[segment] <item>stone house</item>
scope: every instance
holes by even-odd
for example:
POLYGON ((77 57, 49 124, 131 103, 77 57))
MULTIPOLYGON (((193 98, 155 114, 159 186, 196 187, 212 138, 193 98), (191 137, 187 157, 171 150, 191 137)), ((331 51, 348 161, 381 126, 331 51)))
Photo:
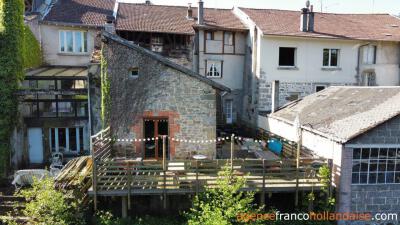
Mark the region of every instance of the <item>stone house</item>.
POLYGON ((215 143, 202 143, 192 144, 174 142, 173 139, 193 140, 216 139, 216 132, 217 98, 220 91, 230 92, 230 89, 212 80, 200 75, 153 52, 132 43, 115 35, 104 32, 104 56, 107 62, 107 69, 110 82, 110 97, 111 101, 110 112, 110 122, 111 132, 120 139, 146 139, 145 142, 117 142, 117 155, 125 157, 142 157, 146 159, 162 157, 162 144, 161 135, 169 136, 167 153, 170 159, 179 158, 188 158, 195 154, 203 154, 213 159, 216 155, 215 143))
POLYGON ((266 116, 259 116, 259 127, 280 137, 297 142, 299 133, 302 146, 317 155, 333 160, 333 182, 336 187, 337 207, 338 212, 370 212, 374 214, 379 212, 400 213, 399 201, 400 175, 400 87, 352 87, 330 87, 317 93, 307 96, 301 100, 292 102, 273 113, 266 116), (301 128, 297 128, 294 122, 298 115, 301 128))
POLYGON ((280 97, 279 106, 296 99, 301 98, 330 86, 347 85, 376 86, 400 85, 400 72, 399 68, 400 56, 399 42, 400 38, 400 20, 388 14, 342 14, 313 12, 312 6, 298 11, 267 9, 235 8, 234 12, 244 22, 249 29, 247 46, 252 49, 252 53, 244 80, 244 120, 256 123, 258 114, 272 111, 272 81, 280 80, 280 97))

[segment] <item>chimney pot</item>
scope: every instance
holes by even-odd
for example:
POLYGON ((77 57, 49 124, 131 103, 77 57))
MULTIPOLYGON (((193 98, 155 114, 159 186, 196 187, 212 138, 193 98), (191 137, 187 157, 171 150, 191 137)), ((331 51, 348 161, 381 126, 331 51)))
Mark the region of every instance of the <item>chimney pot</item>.
POLYGON ((197 22, 199 25, 203 25, 204 23, 204 2, 201 0, 199 0, 198 5, 198 18, 197 22))

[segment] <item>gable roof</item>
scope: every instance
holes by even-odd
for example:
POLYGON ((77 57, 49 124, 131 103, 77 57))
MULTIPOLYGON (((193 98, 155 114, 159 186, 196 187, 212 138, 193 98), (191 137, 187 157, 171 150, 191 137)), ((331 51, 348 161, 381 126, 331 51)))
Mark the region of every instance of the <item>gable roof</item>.
MULTIPOLYGON (((187 7, 181 6, 151 5, 145 4, 119 3, 116 29, 119 30, 138 31, 151 32, 172 33, 176 33, 192 35, 195 33, 193 27, 200 26, 196 24, 197 18, 197 8, 192 7, 193 15, 193 19, 187 18, 187 7)), ((204 20, 205 26, 215 28, 237 30, 248 30, 233 13, 232 10, 226 9, 220 9, 204 8, 204 20)))
POLYGON ((75 25, 102 26, 106 23, 107 16, 112 16, 115 3, 116 0, 58 0, 51 8, 49 12, 43 19, 44 22, 51 23, 59 23, 75 25))
POLYGON ((231 90, 227 87, 214 81, 191 70, 185 67, 173 62, 166 58, 149 50, 132 43, 116 35, 103 31, 102 33, 103 37, 114 41, 125 46, 141 53, 153 59, 158 61, 163 64, 169 67, 179 71, 187 75, 197 79, 213 87, 222 91, 225 91, 230 92, 231 90))
POLYGON ((300 31, 300 18, 301 14, 300 10, 296 11, 269 9, 261 9, 239 8, 241 10, 250 17, 251 20, 262 30, 263 34, 268 35, 296 36, 303 37, 326 38, 348 39, 363 40, 397 41, 400 41, 400 19, 388 14, 347 14, 323 13, 315 12, 315 19, 314 32, 304 32, 300 31))
POLYGON ((293 124, 296 117, 298 114, 302 128, 313 131, 321 135, 341 143, 344 143, 400 114, 400 87, 331 87, 322 91, 305 97, 304 99, 290 103, 274 113, 270 114, 269 117, 293 124))

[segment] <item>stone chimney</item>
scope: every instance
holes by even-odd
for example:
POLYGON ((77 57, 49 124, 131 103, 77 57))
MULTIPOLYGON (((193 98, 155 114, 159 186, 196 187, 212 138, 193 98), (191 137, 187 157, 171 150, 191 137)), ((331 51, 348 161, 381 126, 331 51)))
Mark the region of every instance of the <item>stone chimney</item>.
POLYGON ((189 2, 187 12, 187 17, 188 19, 192 19, 193 17, 193 11, 191 6, 191 2, 190 4, 189 2))
POLYGON ((314 22, 315 14, 313 10, 313 5, 310 6, 310 1, 306 1, 306 7, 301 10, 300 29, 300 31, 305 32, 313 32, 314 30, 314 22))
POLYGON ((277 111, 279 107, 279 80, 274 80, 272 83, 272 91, 271 98, 272 100, 271 113, 273 113, 277 111))
POLYGON ((108 15, 106 18, 106 24, 104 26, 104 30, 107 32, 114 34, 116 33, 115 24, 115 20, 114 16, 112 16, 108 15))
POLYGON ((201 0, 199 0, 198 5, 198 17, 197 24, 202 25, 204 24, 204 2, 201 0))

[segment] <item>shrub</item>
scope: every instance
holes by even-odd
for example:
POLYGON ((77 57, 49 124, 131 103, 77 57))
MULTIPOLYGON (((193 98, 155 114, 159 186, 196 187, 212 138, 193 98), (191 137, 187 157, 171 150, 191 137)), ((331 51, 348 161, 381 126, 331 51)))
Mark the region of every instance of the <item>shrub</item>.
POLYGON ((241 213, 245 213, 260 212, 253 203, 254 199, 254 192, 242 192, 241 189, 245 186, 246 180, 242 177, 233 175, 233 171, 228 167, 226 167, 218 173, 217 186, 216 188, 206 188, 205 192, 202 193, 195 197, 192 208, 186 214, 189 225, 221 225, 240 224, 241 222, 237 220, 237 216, 241 213))
POLYGON ((29 26, 25 25, 24 27, 24 31, 23 35, 24 35, 23 56, 23 66, 25 69, 37 67, 41 65, 42 63, 42 55, 40 45, 36 38, 30 29, 29 26))

